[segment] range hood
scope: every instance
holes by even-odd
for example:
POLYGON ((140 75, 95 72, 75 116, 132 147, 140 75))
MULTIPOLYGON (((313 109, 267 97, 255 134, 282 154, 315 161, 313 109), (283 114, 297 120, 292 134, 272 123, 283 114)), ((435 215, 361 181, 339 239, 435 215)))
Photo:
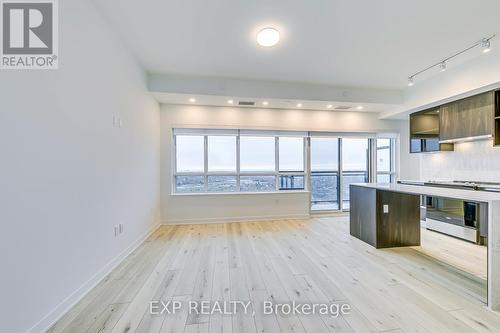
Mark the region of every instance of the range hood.
POLYGON ((488 135, 468 136, 470 137, 457 138, 446 140, 441 140, 438 142, 442 144, 445 143, 458 143, 475 141, 491 139, 493 136, 490 134, 486 134, 488 135))

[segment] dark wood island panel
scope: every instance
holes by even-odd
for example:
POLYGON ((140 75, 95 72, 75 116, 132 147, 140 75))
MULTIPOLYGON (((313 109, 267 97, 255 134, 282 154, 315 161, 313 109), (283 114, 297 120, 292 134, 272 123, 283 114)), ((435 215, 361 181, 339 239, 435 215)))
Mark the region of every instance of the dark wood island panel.
POLYGON ((377 248, 384 248, 420 245, 420 195, 383 190, 352 184, 350 187, 350 234, 355 237, 377 248))

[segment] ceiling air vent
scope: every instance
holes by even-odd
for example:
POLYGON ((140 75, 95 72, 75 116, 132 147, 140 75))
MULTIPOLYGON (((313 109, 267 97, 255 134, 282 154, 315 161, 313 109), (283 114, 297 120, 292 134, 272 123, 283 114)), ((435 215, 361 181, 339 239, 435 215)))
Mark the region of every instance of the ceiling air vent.
POLYGON ((239 100, 238 105, 243 106, 254 106, 255 104, 255 102, 253 101, 240 101, 239 100))
POLYGON ((339 106, 334 108, 336 109, 334 110, 348 110, 352 108, 351 106, 339 106))

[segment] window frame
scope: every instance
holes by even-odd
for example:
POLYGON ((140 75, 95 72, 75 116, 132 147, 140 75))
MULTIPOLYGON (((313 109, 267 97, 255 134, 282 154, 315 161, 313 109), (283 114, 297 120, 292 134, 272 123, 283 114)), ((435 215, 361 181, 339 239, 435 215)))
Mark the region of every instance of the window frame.
MULTIPOLYGON (((263 131, 231 130, 193 129, 186 133, 183 128, 172 128, 171 183, 171 194, 175 195, 226 194, 249 194, 254 193, 259 194, 274 193, 311 192, 311 177, 313 173, 311 169, 311 139, 317 137, 334 137, 338 139, 339 150, 337 175, 339 179, 338 190, 339 200, 342 200, 342 139, 354 136, 345 136, 345 133, 329 132, 323 135, 318 132, 284 131, 261 130, 263 131), (274 171, 251 172, 241 171, 241 136, 262 136, 274 138, 275 166, 274 171), (236 138, 236 172, 208 171, 208 140, 209 136, 230 136, 236 138), (204 172, 177 172, 177 136, 204 136, 204 172), (280 171, 279 144, 280 137, 300 137, 303 141, 303 171, 280 171), (275 186, 274 191, 241 191, 241 176, 273 176, 275 180, 275 186), (201 176, 204 180, 204 191, 196 192, 177 192, 176 181, 178 176, 201 176), (235 191, 208 191, 208 180, 209 176, 224 176, 237 178, 235 191), (297 176, 304 177, 304 188, 280 188, 280 176, 297 176), (176 134, 176 130, 183 131, 176 134)), ((399 137, 391 136, 376 135, 369 138, 368 174, 370 181, 377 181, 379 175, 389 175, 391 183, 395 182, 399 171, 397 146, 399 142, 399 137), (391 166, 390 171, 377 171, 377 160, 378 150, 390 148, 390 160, 391 166), (390 145, 377 147, 376 139, 390 139, 390 145)), ((365 137, 361 133, 360 138, 365 137)))
POLYGON ((236 134, 219 134, 215 133, 191 134, 177 134, 173 133, 173 152, 171 189, 171 193, 180 195, 191 194, 223 194, 246 193, 271 193, 308 191, 307 180, 307 166, 306 143, 307 136, 295 135, 286 135, 292 137, 299 137, 303 139, 302 151, 303 171, 279 171, 279 138, 285 136, 273 131, 262 135, 254 134, 241 134, 239 129, 236 134), (241 171, 241 136, 251 137, 260 136, 274 138, 275 165, 273 171, 241 171), (227 136, 236 137, 236 172, 230 172, 208 171, 208 136, 227 136), (204 136, 204 172, 177 172, 177 135, 192 136, 204 136), (241 177, 244 176, 273 176, 275 185, 274 191, 241 191, 241 177), (204 177, 204 192, 177 192, 176 179, 180 176, 200 176, 204 177), (220 191, 208 191, 208 176, 221 176, 236 177, 236 188, 234 192, 220 191), (295 189, 282 189, 280 186, 280 176, 284 175, 289 176, 304 176, 304 187, 295 189))
POLYGON ((396 163, 396 139, 384 137, 380 137, 375 140, 381 139, 385 139, 389 140, 389 146, 384 146, 378 147, 375 141, 375 161, 374 165, 375 167, 375 171, 374 175, 375 177, 375 181, 378 182, 378 177, 384 175, 388 175, 390 179, 390 183, 395 183, 398 173, 396 163), (384 150, 389 148, 390 160, 390 171, 378 171, 378 154, 379 150, 384 150))

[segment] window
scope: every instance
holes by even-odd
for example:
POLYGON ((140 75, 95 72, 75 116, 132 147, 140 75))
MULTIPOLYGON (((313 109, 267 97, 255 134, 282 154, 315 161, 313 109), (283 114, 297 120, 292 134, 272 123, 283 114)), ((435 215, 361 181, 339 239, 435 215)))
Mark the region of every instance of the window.
POLYGON ((241 172, 255 172, 259 173, 264 172, 275 172, 276 169, 275 164, 275 137, 258 137, 242 136, 240 139, 240 156, 241 172))
POLYGON ((204 172, 204 136, 188 136, 180 135, 176 137, 176 164, 178 173, 183 172, 204 172))
POLYGON ((279 136, 279 132, 265 131, 246 131, 240 135, 240 130, 216 130, 174 129, 176 158, 175 162, 174 189, 175 193, 224 192, 265 192, 285 190, 305 190, 306 179, 305 174, 304 136, 279 136))
POLYGON ((208 176, 208 192, 233 192, 237 190, 237 177, 235 176, 208 176))
POLYGON ((394 150, 395 140, 388 138, 381 138, 376 140, 376 160, 377 178, 377 182, 384 183, 390 183, 394 182, 396 178, 395 165, 394 150))
POLYGON ((174 150, 172 189, 175 193, 220 193, 288 191, 311 190, 311 210, 349 210, 349 187, 351 183, 366 182, 372 179, 382 183, 394 182, 396 178, 395 149, 396 139, 388 138, 335 137, 328 133, 312 133, 288 131, 241 130, 227 129, 216 130, 210 129, 174 129, 174 150), (310 146, 306 145, 309 139, 310 146))
POLYGON ((236 136, 208 136, 208 172, 229 172, 236 173, 236 136))
POLYGON ((175 178, 176 182, 175 187, 176 185, 176 192, 181 193, 188 193, 203 192, 205 191, 204 184, 204 177, 202 176, 176 176, 175 178))
POLYGON ((204 136, 177 135, 176 140, 176 165, 175 188, 177 193, 188 193, 205 192, 205 179, 202 174, 204 171, 204 136))
POLYGON ((246 192, 276 191, 276 176, 240 176, 240 190, 246 192))
POLYGON ((280 181, 279 188, 281 190, 292 190, 305 189, 305 186, 304 175, 280 175, 279 177, 280 181))
POLYGON ((304 156, 304 137, 287 137, 283 136, 278 138, 279 154, 278 153, 279 185, 279 190, 301 190, 305 189, 305 176, 304 169, 305 171, 304 156))
POLYGON ((319 172, 332 171, 338 171, 338 162, 339 158, 338 154, 339 150, 338 144, 340 139, 334 138, 311 138, 311 156, 313 157, 311 161, 311 170, 319 172))
POLYGON ((288 172, 294 172, 292 171, 300 172, 304 172, 304 156, 303 152, 304 148, 304 139, 297 137, 279 137, 279 171, 288 172))

